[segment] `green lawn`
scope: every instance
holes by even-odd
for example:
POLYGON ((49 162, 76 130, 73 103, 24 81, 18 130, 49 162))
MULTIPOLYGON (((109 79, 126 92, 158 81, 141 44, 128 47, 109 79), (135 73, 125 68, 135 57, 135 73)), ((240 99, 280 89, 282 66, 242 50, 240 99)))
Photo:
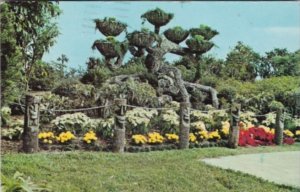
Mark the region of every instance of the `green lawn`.
POLYGON ((2 173, 7 176, 11 176, 17 171, 21 172, 30 177, 37 183, 46 183, 55 191, 67 192, 88 191, 114 191, 118 192, 122 191, 155 192, 173 191, 184 192, 199 192, 204 191, 211 192, 218 191, 257 192, 262 191, 266 192, 287 191, 299 191, 299 190, 284 186, 275 185, 252 176, 209 166, 198 160, 204 158, 240 154, 279 151, 285 151, 300 150, 300 143, 291 146, 273 147, 241 148, 235 150, 226 148, 209 148, 182 150, 164 151, 132 154, 128 153, 122 154, 117 154, 101 152, 84 152, 78 151, 74 152, 26 154, 7 154, 2 156, 2 173))

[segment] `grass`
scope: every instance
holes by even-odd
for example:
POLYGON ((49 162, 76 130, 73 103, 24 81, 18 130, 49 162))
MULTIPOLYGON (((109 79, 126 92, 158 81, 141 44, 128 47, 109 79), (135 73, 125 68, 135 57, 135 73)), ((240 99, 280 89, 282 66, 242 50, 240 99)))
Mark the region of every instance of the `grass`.
POLYGON ((127 191, 150 192, 154 191, 165 192, 169 191, 188 192, 192 191, 203 192, 225 191, 250 192, 300 191, 290 187, 277 185, 249 175, 209 166, 198 160, 204 158, 251 153, 300 150, 300 143, 291 146, 269 147, 245 148, 239 148, 235 150, 226 148, 209 148, 182 150, 164 151, 132 154, 128 153, 122 154, 117 154, 101 152, 84 152, 80 151, 70 152, 60 152, 29 154, 7 154, 2 156, 2 173, 7 176, 11 176, 17 171, 21 172, 33 179, 37 183, 47 183, 54 191, 63 192, 107 191, 114 192, 127 191))

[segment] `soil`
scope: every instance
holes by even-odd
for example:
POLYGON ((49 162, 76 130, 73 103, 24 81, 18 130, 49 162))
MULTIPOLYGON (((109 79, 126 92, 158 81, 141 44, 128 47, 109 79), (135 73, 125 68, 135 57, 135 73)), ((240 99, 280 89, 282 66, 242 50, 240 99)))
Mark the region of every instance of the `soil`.
POLYGON ((1 139, 1 155, 7 153, 16 153, 21 151, 22 147, 22 141, 14 141, 1 139))

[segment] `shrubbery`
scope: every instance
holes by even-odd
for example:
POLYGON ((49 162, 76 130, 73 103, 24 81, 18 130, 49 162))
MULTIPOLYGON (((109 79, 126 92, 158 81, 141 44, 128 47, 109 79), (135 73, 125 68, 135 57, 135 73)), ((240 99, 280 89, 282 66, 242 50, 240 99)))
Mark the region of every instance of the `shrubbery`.
POLYGON ((281 102, 285 107, 287 109, 292 113, 295 106, 295 98, 292 96, 299 90, 300 84, 300 77, 291 77, 287 76, 285 77, 273 77, 268 79, 258 80, 254 82, 241 82, 236 80, 230 79, 223 81, 218 81, 217 89, 220 93, 221 99, 224 98, 223 104, 224 102, 228 102, 228 92, 235 92, 232 90, 236 90, 236 95, 235 99, 240 102, 245 110, 251 110, 261 114, 266 113, 270 111, 270 103, 274 100, 281 102))

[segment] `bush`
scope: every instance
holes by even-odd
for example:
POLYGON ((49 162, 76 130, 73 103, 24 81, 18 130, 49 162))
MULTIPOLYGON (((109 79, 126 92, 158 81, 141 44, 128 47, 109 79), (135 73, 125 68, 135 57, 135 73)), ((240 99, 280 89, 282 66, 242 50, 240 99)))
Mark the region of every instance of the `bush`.
MULTIPOLYGON (((275 136, 274 135, 274 131, 270 129, 262 128, 264 127, 251 127, 251 128, 244 130, 240 130, 239 141, 239 146, 253 146, 270 145, 274 145, 274 140, 275 136)), ((294 143, 293 134, 290 132, 286 130, 285 129, 284 134, 283 143, 288 144, 290 144, 289 145, 294 143)))
POLYGON ((267 145, 273 145, 274 143, 274 134, 270 132, 265 131, 263 128, 255 127, 253 127, 246 130, 240 130, 239 141, 239 146, 244 146, 251 145, 249 146, 267 145))
POLYGON ((176 111, 171 109, 169 110, 163 110, 160 118, 158 124, 159 122, 159 127, 162 132, 165 133, 178 133, 179 131, 179 124, 180 124, 179 120, 179 116, 176 112, 176 111))
POLYGON ((73 105, 73 100, 71 100, 67 97, 57 95, 49 92, 42 95, 41 99, 40 108, 41 111, 40 122, 43 123, 47 124, 48 123, 55 118, 55 114, 51 112, 51 109, 68 109, 75 108, 77 107, 73 105))
POLYGON ((1 137, 6 139, 13 140, 20 140, 23 132, 24 126, 24 121, 19 119, 15 120, 14 120, 10 123, 9 123, 7 128, 1 128, 1 137))
POLYGON ((95 129, 96 125, 89 117, 82 113, 75 113, 71 114, 65 114, 57 117, 53 120, 50 122, 54 125, 53 129, 58 132, 69 131, 70 131, 77 134, 80 133, 86 132, 91 129, 95 129))
POLYGON ((13 118, 11 115, 11 109, 8 107, 2 107, 1 110, 1 137, 5 139, 13 140, 17 140, 21 139, 21 136, 23 132, 24 120, 13 118))
POLYGON ((147 73, 147 69, 145 65, 144 64, 144 57, 140 57, 142 58, 133 58, 130 60, 123 66, 117 69, 113 72, 113 76, 120 75, 124 75, 139 74, 143 74, 147 73))
POLYGON ((126 119, 129 124, 129 130, 131 133, 132 134, 144 134, 148 132, 149 130, 149 124, 152 118, 158 114, 156 110, 148 110, 141 108, 135 108, 132 110, 130 110, 126 112, 126 119))
POLYGON ((112 117, 108 118, 102 119, 94 119, 92 120, 96 123, 93 124, 96 124, 95 130, 97 134, 98 134, 102 137, 100 138, 109 139, 113 137, 114 122, 114 118, 112 117))
POLYGON ((188 69, 183 65, 178 65, 176 66, 181 72, 183 80, 191 82, 193 81, 196 75, 196 69, 193 67, 189 69, 188 69))
POLYGON ((112 76, 112 72, 111 71, 108 67, 104 66, 95 66, 97 67, 88 70, 83 76, 81 80, 83 83, 87 84, 91 84, 95 86, 95 87, 99 87, 108 79, 112 76))
POLYGON ((63 80, 53 91, 53 93, 59 95, 68 97, 72 99, 81 98, 87 99, 88 98, 93 98, 93 97, 95 93, 95 88, 94 86, 81 83, 79 80, 75 79, 65 79, 67 80, 63 80))
MULTIPOLYGON (((125 96, 126 100, 127 99, 128 103, 140 106, 152 106, 156 104, 156 91, 150 84, 142 82, 138 82, 131 79, 128 79, 128 80, 120 84, 104 84, 99 91, 100 91, 100 101, 108 100, 111 101, 116 98, 120 98, 120 96, 125 96)), ((101 102, 99 103, 103 103, 105 102, 101 102)))
POLYGON ((292 95, 297 92, 300 86, 300 77, 281 76, 283 77, 274 77, 253 82, 241 82, 236 80, 230 79, 219 82, 216 89, 219 92, 229 85, 237 90, 237 101, 241 102, 243 107, 247 110, 251 110, 260 113, 266 113, 271 111, 269 104, 274 100, 282 103, 287 110, 292 111, 295 107, 295 99, 292 95))
POLYGON ((203 77, 202 77, 200 81, 200 83, 207 86, 212 86, 210 87, 216 88, 220 80, 218 77, 211 75, 203 77))
POLYGON ((33 72, 31 78, 29 78, 29 82, 28 84, 30 88, 31 89, 35 91, 45 91, 52 90, 57 84, 60 80, 61 76, 62 76, 59 71, 58 71, 48 64, 44 63, 41 63, 35 67, 33 72))
POLYGON ((237 89, 234 87, 230 85, 225 85, 227 86, 221 87, 218 91, 218 96, 221 102, 219 103, 223 106, 225 106, 229 103, 233 102, 235 100, 237 92, 237 89))
POLYGON ((11 109, 8 107, 2 107, 1 110, 1 126, 4 126, 9 124, 11 120, 10 116, 11 114, 11 109))

